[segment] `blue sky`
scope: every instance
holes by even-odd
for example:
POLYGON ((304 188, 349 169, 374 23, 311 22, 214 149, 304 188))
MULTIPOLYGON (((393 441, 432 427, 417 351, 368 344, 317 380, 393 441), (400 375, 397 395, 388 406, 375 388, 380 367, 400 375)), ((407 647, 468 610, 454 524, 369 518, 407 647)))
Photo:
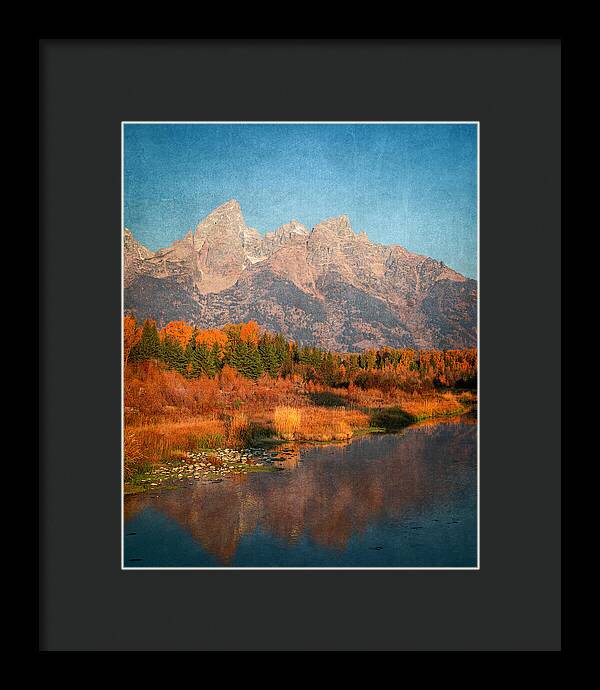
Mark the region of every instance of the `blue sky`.
POLYGON ((310 228, 327 217, 348 214, 354 231, 365 230, 373 242, 400 244, 409 250, 436 258, 469 277, 477 277, 477 125, 180 125, 129 124, 125 126, 125 195, 124 204, 125 224, 142 244, 155 251, 181 237, 213 209, 231 198, 239 200, 247 225, 265 233, 295 218, 310 228))

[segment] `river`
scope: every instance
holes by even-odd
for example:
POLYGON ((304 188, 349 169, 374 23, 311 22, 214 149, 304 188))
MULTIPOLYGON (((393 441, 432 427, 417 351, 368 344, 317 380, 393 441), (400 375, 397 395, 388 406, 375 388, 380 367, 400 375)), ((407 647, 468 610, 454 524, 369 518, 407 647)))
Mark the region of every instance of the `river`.
POLYGON ((218 482, 193 481, 177 489, 156 491, 124 497, 124 567, 415 567, 477 567, 477 424, 467 417, 448 421, 414 425, 397 434, 375 434, 354 439, 346 445, 283 445, 279 450, 281 471, 253 473, 218 482))

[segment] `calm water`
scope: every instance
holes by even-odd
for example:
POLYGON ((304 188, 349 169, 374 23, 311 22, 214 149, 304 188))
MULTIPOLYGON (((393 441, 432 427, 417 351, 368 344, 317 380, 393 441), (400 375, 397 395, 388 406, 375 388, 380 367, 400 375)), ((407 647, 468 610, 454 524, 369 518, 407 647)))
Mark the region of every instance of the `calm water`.
POLYGON ((125 567, 208 567, 212 566, 265 567, 470 567, 477 565, 477 513, 476 424, 462 421, 412 426, 400 434, 374 435, 358 439, 344 446, 282 446, 281 472, 251 474, 216 483, 193 482, 181 488, 125 497, 125 567))

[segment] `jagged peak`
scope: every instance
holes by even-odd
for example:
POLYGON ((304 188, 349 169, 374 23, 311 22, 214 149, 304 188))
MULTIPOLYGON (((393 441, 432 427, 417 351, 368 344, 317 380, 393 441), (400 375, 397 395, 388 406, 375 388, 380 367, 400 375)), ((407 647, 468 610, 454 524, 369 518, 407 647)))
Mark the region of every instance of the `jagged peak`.
POLYGON ((216 216, 242 216, 241 206, 237 200, 232 199, 213 209, 204 219, 205 220, 209 219, 216 216))
POLYGON ((131 244, 137 245, 141 247, 147 251, 150 251, 136 239, 130 228, 124 227, 123 230, 123 238, 126 243, 131 244))
POLYGON ((298 232, 302 234, 308 234, 308 231, 306 227, 296 219, 292 219, 290 223, 289 224, 293 229, 296 232, 298 232))
POLYGON ((138 258, 150 258, 154 253, 138 241, 133 235, 132 231, 128 227, 123 227, 123 249, 125 256, 135 256, 138 258))
POLYGON ((270 235, 281 236, 294 234, 305 235, 310 234, 306 227, 297 220, 293 219, 289 223, 285 223, 274 231, 274 233, 266 233, 270 235))
POLYGON ((330 217, 317 224, 312 230, 311 234, 317 236, 322 233, 329 234, 336 236, 347 237, 356 237, 352 229, 349 217, 343 213, 342 215, 330 217))
POLYGON ((213 210, 192 232, 168 248, 152 253, 137 242, 129 228, 123 228, 124 268, 127 308, 143 309, 153 318, 158 310, 168 310, 168 319, 180 320, 190 314, 206 323, 225 320, 238 322, 248 314, 260 313, 279 328, 284 326, 299 339, 310 337, 316 342, 341 343, 344 348, 363 347, 375 340, 401 347, 465 347, 476 343, 476 281, 456 286, 467 280, 441 263, 413 253, 398 245, 385 244, 370 240, 364 229, 355 233, 346 214, 330 217, 320 222, 309 231, 295 219, 264 235, 245 225, 239 202, 232 198, 213 210))
POLYGON ((207 231, 211 229, 211 226, 218 226, 221 232, 223 229, 238 233, 242 232, 245 225, 244 219, 239 202, 233 198, 216 208, 200 221, 195 230, 195 235, 203 234, 207 231))
POLYGON ((222 210, 228 210, 233 209, 241 211, 241 207, 239 203, 236 199, 230 199, 214 209, 212 213, 222 210))

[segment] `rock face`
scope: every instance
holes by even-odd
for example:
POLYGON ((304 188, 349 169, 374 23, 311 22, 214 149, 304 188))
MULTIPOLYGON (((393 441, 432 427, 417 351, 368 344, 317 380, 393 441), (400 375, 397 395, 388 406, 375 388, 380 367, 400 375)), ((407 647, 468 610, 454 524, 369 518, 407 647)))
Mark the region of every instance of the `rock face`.
POLYGON ((409 252, 398 245, 382 245, 371 242, 365 232, 354 233, 347 216, 331 217, 309 230, 295 220, 263 235, 246 226, 238 202, 230 201, 214 210, 182 239, 153 253, 137 242, 127 228, 124 233, 125 308, 139 319, 154 318, 160 323, 181 318, 202 327, 217 327, 229 323, 253 319, 267 329, 279 331, 303 344, 315 345, 340 351, 358 351, 372 347, 459 348, 477 346, 477 284, 435 260, 409 252))

